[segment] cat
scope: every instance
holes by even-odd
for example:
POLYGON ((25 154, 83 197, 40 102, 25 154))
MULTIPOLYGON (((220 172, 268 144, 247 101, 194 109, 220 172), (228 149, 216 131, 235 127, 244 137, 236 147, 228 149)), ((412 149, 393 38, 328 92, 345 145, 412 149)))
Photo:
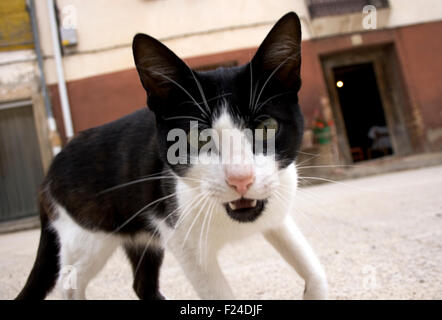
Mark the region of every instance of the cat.
POLYGON ((204 299, 233 299, 233 293, 218 265, 217 251, 228 242, 238 240, 260 232, 305 281, 304 299, 325 299, 327 295, 327 280, 321 264, 289 215, 296 203, 297 175, 295 161, 303 136, 303 119, 297 95, 301 85, 300 73, 301 59, 301 26, 297 14, 290 12, 281 18, 270 31, 249 63, 239 66, 199 72, 191 69, 161 42, 145 34, 137 34, 133 41, 133 55, 141 82, 147 93, 148 107, 110 123, 81 132, 56 156, 39 191, 41 234, 36 260, 28 279, 17 299, 44 299, 58 281, 65 299, 85 299, 86 285, 100 270, 117 247, 122 245, 132 266, 134 279, 133 287, 139 299, 165 299, 159 288, 159 273, 166 247, 173 253, 198 295, 204 299), (206 129, 216 134, 195 140, 190 136, 206 129), (274 146, 258 148, 253 140, 274 141, 274 146), (223 132, 230 132, 242 143, 224 138, 223 132), (184 133, 184 140, 178 145, 173 133, 184 133), (227 161, 218 161, 228 153, 227 161), (178 153, 183 146, 187 153, 178 153), (203 151, 209 144, 211 151, 203 151))

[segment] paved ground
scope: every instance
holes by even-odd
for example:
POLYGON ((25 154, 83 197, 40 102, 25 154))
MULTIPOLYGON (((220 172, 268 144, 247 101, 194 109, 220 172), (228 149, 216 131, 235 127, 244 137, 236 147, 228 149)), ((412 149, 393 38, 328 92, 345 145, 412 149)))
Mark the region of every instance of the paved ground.
MULTIPOLYGON (((394 173, 348 181, 305 188, 300 191, 299 209, 292 214, 316 251, 325 267, 329 279, 330 297, 334 299, 442 299, 442 165, 430 168, 394 173)), ((244 299, 300 299, 303 288, 302 281, 261 237, 257 236, 225 248, 221 254, 221 263, 237 297, 244 299)), ((34 260, 39 234, 37 230, 0 235, 0 299, 9 299, 14 297, 22 286, 34 260)), ((129 266, 122 252, 118 251, 88 289, 87 296, 91 299, 132 299, 136 297, 131 289, 131 274, 129 266)), ((195 299, 195 295, 176 262, 170 255, 166 255, 161 278, 162 292, 171 299, 195 299)), ((49 298, 59 298, 55 292, 49 298)))

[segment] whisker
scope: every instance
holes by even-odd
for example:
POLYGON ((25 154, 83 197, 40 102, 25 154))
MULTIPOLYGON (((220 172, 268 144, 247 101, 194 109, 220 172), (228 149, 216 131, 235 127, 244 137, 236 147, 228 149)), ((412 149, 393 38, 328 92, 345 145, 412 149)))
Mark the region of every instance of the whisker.
POLYGON ((232 92, 226 92, 228 93, 224 93, 211 98, 206 100, 208 102, 218 99, 223 98, 229 96, 233 94, 232 92))
MULTIPOLYGON (((219 95, 218 95, 208 99, 205 100, 208 102, 210 102, 214 100, 222 98, 233 94, 231 93, 224 93, 219 95)), ((185 101, 183 102, 182 102, 178 105, 189 104, 194 104, 194 102, 192 101, 185 101)), ((200 105, 204 103, 204 101, 202 101, 197 103, 200 104, 200 105)))
POLYGON ((203 100, 203 101, 208 113, 209 112, 210 114, 210 109, 207 102, 204 92, 200 83, 195 76, 193 71, 189 67, 190 73, 191 71, 192 76, 195 81, 201 96, 203 100))
MULTIPOLYGON (((154 71, 152 72, 156 74, 157 74, 173 83, 174 84, 182 90, 185 94, 189 96, 189 97, 195 104, 200 110, 204 116, 208 119, 210 119, 210 116, 206 113, 204 109, 202 109, 195 99, 185 88, 175 81, 169 77, 161 73, 154 71)), ((143 68, 142 66, 141 68, 143 68)))
POLYGON ((199 218, 201 214, 202 213, 206 203, 207 203, 208 197, 209 194, 207 192, 204 196, 205 199, 201 206, 199 212, 198 210, 198 214, 195 217, 186 234, 183 241, 183 248, 184 246, 184 245, 187 240, 194 225, 199 218))
POLYGON ((302 154, 306 155, 315 156, 319 156, 319 154, 307 153, 308 152, 298 151, 296 152, 302 154))
POLYGON ((298 166, 297 164, 296 168, 298 169, 315 168, 332 168, 349 167, 356 167, 358 166, 352 165, 321 165, 303 166, 298 166))
POLYGON ((259 111, 263 106, 273 99, 277 98, 278 97, 292 93, 293 92, 288 91, 286 92, 280 93, 273 96, 267 99, 263 102, 259 104, 256 108, 255 113, 259 111))
POLYGON ((307 196, 317 202, 312 203, 310 202, 309 201, 308 205, 313 205, 317 207, 315 208, 319 208, 320 207, 316 205, 326 202, 327 200, 315 194, 304 189, 299 188, 301 189, 298 190, 301 196, 307 196))
POLYGON ((156 180, 167 179, 173 179, 171 178, 193 181, 206 182, 206 180, 199 179, 195 178, 184 177, 180 177, 176 175, 172 175, 168 176, 164 176, 150 177, 137 179, 132 181, 115 186, 104 190, 96 194, 99 195, 119 189, 135 184, 141 183, 143 182, 156 180))
POLYGON ((309 158, 305 160, 304 160, 295 166, 298 166, 296 167, 300 166, 305 163, 315 159, 321 156, 319 155, 321 154, 317 154, 315 155, 311 155, 313 156, 309 158))
MULTIPOLYGON (((161 222, 164 222, 171 216, 175 213, 184 208, 184 211, 186 211, 188 206, 189 207, 200 197, 194 197, 196 198, 192 198, 185 203, 179 206, 168 214, 166 217, 161 220, 161 222)), ((197 188, 194 189, 198 189, 198 186, 197 188)), ((175 226, 174 227, 175 229, 175 226)))
POLYGON ((249 109, 251 109, 252 105, 252 100, 253 84, 253 78, 252 63, 249 63, 250 69, 250 88, 249 105, 249 109))
POLYGON ((281 68, 283 64, 285 64, 288 60, 293 59, 295 58, 291 56, 296 56, 300 54, 298 53, 291 55, 284 59, 271 73, 267 79, 264 83, 257 98, 254 106, 252 110, 254 114, 255 112, 255 110, 261 96, 264 90, 268 83, 276 72, 281 68))
POLYGON ((140 258, 135 269, 134 274, 134 278, 136 278, 136 276, 141 265, 143 259, 149 247, 152 242, 153 238, 154 240, 154 236, 156 232, 157 231, 155 231, 152 236, 146 244, 144 248, 140 258))
POLYGON ((192 116, 176 116, 172 117, 164 118, 164 120, 169 120, 186 119, 199 121, 203 123, 207 123, 207 121, 201 118, 192 116))
POLYGON ((202 197, 197 195, 197 196, 192 198, 185 203, 179 206, 174 210, 170 213, 163 219, 160 221, 162 222, 166 221, 170 216, 179 211, 182 210, 182 214, 175 223, 173 227, 174 231, 175 230, 178 228, 180 219, 184 216, 191 207, 194 204, 202 197))
MULTIPOLYGON (((208 211, 205 215, 202 223, 199 242, 199 247, 200 255, 199 253, 200 260, 200 264, 204 263, 203 262, 203 246, 202 248, 203 241, 204 227, 205 229, 207 219, 208 219, 210 211, 208 211)), ((209 210, 212 205, 212 202, 210 198, 208 198, 209 202, 208 207, 209 205, 209 210)))
POLYGON ((321 238, 324 242, 327 242, 328 240, 325 235, 314 223, 308 216, 308 215, 301 211, 297 208, 295 207, 294 209, 298 216, 302 216, 309 224, 313 229, 314 231, 318 233, 321 238))
MULTIPOLYGON (((190 215, 191 211, 192 208, 189 208, 188 212, 182 215, 179 219, 175 225, 174 229, 178 229, 180 226, 189 215, 190 215)), ((198 207, 200 204, 204 199, 207 194, 207 192, 202 192, 199 196, 198 198, 197 196, 198 201, 193 204, 193 207, 198 207)))
MULTIPOLYGON (((136 276, 142 261, 147 251, 147 250, 151 243, 154 238, 154 235, 159 233, 158 232, 160 227, 160 224, 166 221, 172 215, 183 207, 188 205, 195 201, 194 197, 187 202, 178 207, 170 213, 158 223, 152 235, 152 237, 146 244, 143 250, 143 252, 137 264, 137 266, 134 273, 134 277, 136 276)), ((164 245, 166 245, 169 238, 164 245)), ((172 232, 172 236, 173 234, 175 232, 172 232)))
MULTIPOLYGON (((151 202, 139 210, 128 219, 120 226, 111 232, 113 233, 117 232, 120 230, 136 217, 141 213, 151 206, 155 204, 175 196, 180 192, 175 192, 173 193, 168 195, 160 198, 151 202)), ((190 191, 193 189, 188 189, 190 190, 186 190, 186 191, 190 191)))
POLYGON ((160 176, 156 177, 152 177, 142 178, 125 183, 114 186, 99 192, 97 195, 101 195, 115 190, 120 189, 125 187, 143 182, 165 179, 170 178, 176 178, 176 176, 160 176))
MULTIPOLYGON (((309 202, 308 204, 313 206, 321 211, 321 207, 317 205, 319 204, 317 203, 324 203, 328 200, 324 198, 322 198, 316 194, 307 190, 305 189, 307 188, 297 188, 297 192, 298 194, 297 196, 302 202, 303 200, 302 196, 308 196, 316 202, 309 202)), ((292 196, 293 189, 292 191, 292 186, 288 186, 284 184, 280 184, 280 188, 279 190, 286 193, 287 193, 288 198, 292 196)), ((322 210, 323 213, 326 213, 327 216, 328 214, 325 210, 322 210)))
MULTIPOLYGON (((321 230, 317 228, 310 218, 296 207, 295 205, 293 208, 296 212, 296 213, 300 214, 306 219, 307 219, 310 224, 316 232, 320 235, 323 240, 326 240, 326 238, 321 230)), ((282 196, 279 192, 275 190, 275 195, 279 195, 278 196, 281 202, 286 202, 290 200, 286 197, 282 196)))
POLYGON ((212 201, 212 203, 210 207, 209 208, 209 219, 206 233, 205 250, 205 255, 204 253, 205 259, 203 260, 207 261, 208 254, 209 248, 209 234, 210 226, 212 221, 213 213, 215 208, 216 202, 214 201, 212 201))
POLYGON ((182 209, 181 215, 182 215, 175 224, 174 227, 174 228, 171 232, 170 236, 168 237, 164 243, 164 246, 167 246, 167 244, 174 235, 176 231, 180 225, 184 220, 187 215, 191 212, 190 210, 195 203, 200 201, 202 197, 202 195, 196 196, 196 197, 189 200, 185 205, 181 206, 182 208, 180 210, 182 209), (181 218, 181 222, 179 221, 181 218))
POLYGON ((358 189, 362 191, 375 191, 372 189, 359 187, 355 186, 345 183, 329 179, 320 177, 313 177, 299 176, 299 178, 303 179, 307 179, 323 181, 328 182, 334 183, 348 187, 358 189))
MULTIPOLYGON (((324 199, 318 196, 313 193, 308 191, 304 188, 297 188, 298 196, 299 198, 299 195, 304 196, 302 195, 307 195, 309 196, 316 201, 321 202, 323 202, 327 199, 324 199)), ((286 192, 288 196, 291 196, 293 191, 291 187, 288 187, 282 184, 281 183, 281 187, 280 191, 286 192)), ((313 205, 317 206, 316 205, 316 203, 313 203, 313 205)), ((309 202, 309 204, 312 204, 312 203, 309 202)))

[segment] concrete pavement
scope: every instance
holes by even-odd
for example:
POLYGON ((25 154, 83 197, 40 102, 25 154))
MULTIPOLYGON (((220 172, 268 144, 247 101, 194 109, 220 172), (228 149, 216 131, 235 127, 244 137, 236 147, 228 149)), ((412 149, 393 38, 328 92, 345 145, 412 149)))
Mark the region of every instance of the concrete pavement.
MULTIPOLYGON (((293 216, 315 250, 326 269, 332 299, 442 299, 442 166, 427 168, 381 175, 304 188, 299 193, 299 206, 293 216)), ((298 299, 302 296, 303 282, 267 243, 261 236, 255 236, 245 241, 228 246, 221 252, 220 263, 237 297, 241 299, 298 299)), ((33 263, 38 243, 39 230, 32 230, 0 235, 0 299, 11 299, 18 293, 24 283, 33 263)), ((136 297, 131 288, 132 277, 130 268, 122 251, 117 251, 100 274, 90 284, 87 293, 88 299, 132 299, 136 297)), ((197 298, 174 258, 166 254, 161 277, 162 292, 170 299, 193 299, 197 298)), ((51 293, 50 299, 59 298, 59 293, 51 293)))

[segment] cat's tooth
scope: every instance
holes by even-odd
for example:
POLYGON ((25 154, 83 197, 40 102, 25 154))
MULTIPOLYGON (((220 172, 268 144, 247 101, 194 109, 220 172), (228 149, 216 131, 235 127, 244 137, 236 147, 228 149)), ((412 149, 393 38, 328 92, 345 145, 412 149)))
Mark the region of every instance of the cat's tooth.
POLYGON ((229 206, 231 210, 236 210, 236 206, 237 208, 236 204, 232 203, 234 202, 229 202, 229 206))
POLYGON ((257 200, 253 200, 251 204, 251 207, 256 207, 257 203, 257 200))

